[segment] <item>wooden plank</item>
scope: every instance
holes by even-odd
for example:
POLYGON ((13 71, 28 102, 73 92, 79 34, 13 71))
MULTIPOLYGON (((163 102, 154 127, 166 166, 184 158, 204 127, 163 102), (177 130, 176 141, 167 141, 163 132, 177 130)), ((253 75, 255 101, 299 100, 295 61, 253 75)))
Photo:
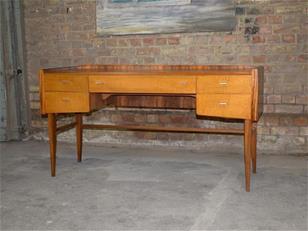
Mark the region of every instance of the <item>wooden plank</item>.
POLYGON ((0 1, 0 27, 1 39, 0 43, 1 49, 0 48, 1 57, 1 83, 0 118, 1 122, 0 135, 0 140, 16 140, 21 139, 25 132, 28 128, 29 124, 28 110, 29 110, 27 98, 26 85, 26 79, 23 73, 23 47, 21 21, 22 21, 20 0, 16 0, 12 1, 0 1))
POLYGON ((75 127, 76 126, 76 122, 72 122, 72 123, 61 126, 56 128, 56 133, 59 134, 69 130, 75 127))
POLYGON ((123 130, 142 131, 146 131, 167 132, 173 132, 194 133, 207 133, 226 134, 231 134, 240 135, 244 134, 243 129, 220 128, 187 128, 171 127, 149 126, 127 125, 113 125, 93 124, 85 124, 81 127, 84 129, 101 130, 105 129, 116 130, 123 130))
POLYGON ((96 14, 97 32, 100 35, 116 35, 139 34, 169 33, 188 32, 202 32, 225 31, 230 31, 234 29, 236 24, 234 5, 232 0, 192 0, 191 3, 180 4, 178 1, 170 0, 167 5, 156 3, 152 6, 148 6, 141 2, 128 2, 119 4, 110 2, 109 0, 97 0, 96 14))
POLYGON ((165 94, 194 94, 196 91, 196 79, 194 76, 190 76, 152 75, 144 75, 138 74, 134 75, 122 74, 115 75, 110 75, 106 76, 100 75, 89 75, 89 92, 114 93, 143 93, 147 94, 151 93, 156 94, 156 93, 165 94))
MULTIPOLYGON (((5 141, 7 138, 6 126, 7 120, 7 111, 6 104, 7 106, 6 95, 5 79, 4 70, 4 57, 3 49, 0 49, 0 141, 5 141)), ((4 36, 0 36, 0 46, 2 46, 3 42, 2 37, 4 36)), ((0 29, 1 34, 3 30, 2 27, 2 20, 1 18, 0 29)), ((2 10, 1 2, 0 3, 0 11, 2 15, 1 8, 2 10)))
POLYGON ((113 106, 122 107, 132 107, 151 108, 155 108, 182 109, 194 109, 196 104, 195 99, 195 97, 187 96, 157 96, 153 95, 153 96, 131 95, 115 95, 112 102, 110 103, 115 105, 113 106))

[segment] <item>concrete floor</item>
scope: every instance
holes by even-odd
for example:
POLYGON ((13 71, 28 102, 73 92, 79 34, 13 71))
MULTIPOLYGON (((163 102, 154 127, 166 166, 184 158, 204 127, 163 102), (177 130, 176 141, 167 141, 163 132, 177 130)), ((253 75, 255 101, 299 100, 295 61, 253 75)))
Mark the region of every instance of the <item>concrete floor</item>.
POLYGON ((252 192, 246 193, 244 189, 243 159, 241 154, 224 150, 217 152, 206 152, 157 148, 125 147, 97 147, 88 145, 84 147, 84 161, 80 163, 75 162, 75 149, 72 144, 58 143, 57 177, 51 178, 49 174, 49 153, 48 144, 44 142, 26 141, 28 142, 12 142, 0 144, 1 156, 1 230, 197 230, 307 230, 307 159, 303 157, 260 155, 258 161, 258 173, 252 177, 252 192))

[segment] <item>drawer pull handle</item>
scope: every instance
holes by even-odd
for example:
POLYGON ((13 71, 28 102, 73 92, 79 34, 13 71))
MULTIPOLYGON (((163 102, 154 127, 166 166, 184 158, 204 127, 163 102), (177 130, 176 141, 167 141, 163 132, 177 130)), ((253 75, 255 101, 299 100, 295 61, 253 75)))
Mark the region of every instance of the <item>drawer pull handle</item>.
POLYGON ((188 81, 180 81, 180 83, 182 86, 186 86, 188 83, 188 81))
POLYGON ((73 81, 67 80, 62 80, 60 81, 64 84, 69 84, 73 81))
POLYGON ((228 81, 220 81, 219 84, 222 85, 228 85, 228 81))
POLYGON ((95 84, 98 85, 104 85, 104 82, 102 81, 95 81, 95 84))
POLYGON ((227 105, 227 102, 219 102, 219 105, 223 106, 227 105))
POLYGON ((62 101, 65 102, 70 102, 70 99, 65 97, 66 98, 62 98, 62 101))

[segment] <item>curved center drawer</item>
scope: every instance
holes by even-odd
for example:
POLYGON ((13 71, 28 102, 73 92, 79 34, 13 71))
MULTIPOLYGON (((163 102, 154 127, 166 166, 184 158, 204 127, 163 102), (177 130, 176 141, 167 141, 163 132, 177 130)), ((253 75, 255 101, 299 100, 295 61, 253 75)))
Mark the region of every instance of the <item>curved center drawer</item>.
POLYGON ((196 91, 196 77, 192 76, 147 76, 134 75, 122 76, 111 76, 93 75, 89 77, 89 91, 92 92, 115 93, 153 93, 153 94, 157 93, 194 94, 196 91))

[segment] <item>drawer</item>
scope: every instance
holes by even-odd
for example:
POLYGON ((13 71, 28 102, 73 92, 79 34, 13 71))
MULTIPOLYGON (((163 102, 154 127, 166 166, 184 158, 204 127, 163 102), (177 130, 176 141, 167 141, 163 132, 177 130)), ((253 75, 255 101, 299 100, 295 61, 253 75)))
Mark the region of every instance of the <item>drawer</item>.
POLYGON ((221 76, 210 75, 212 76, 203 76, 205 77, 199 76, 197 79, 197 92, 200 93, 220 93, 241 94, 250 94, 252 91, 252 79, 250 75, 232 76, 233 75, 228 76, 224 76, 220 75, 221 76))
POLYGON ((198 115, 208 116, 221 117, 230 118, 247 119, 251 119, 252 103, 251 101, 252 99, 251 95, 233 94, 197 94, 196 104, 196 111, 198 115))
POLYGON ((80 93, 60 92, 46 92, 44 96, 44 101, 45 113, 59 113, 80 112, 89 112, 90 108, 89 103, 89 94, 85 93, 80 93))
POLYGON ((194 94, 196 91, 196 78, 194 77, 157 76, 89 76, 89 91, 92 92, 117 93, 155 93, 194 94))
POLYGON ((55 74, 57 75, 51 74, 45 74, 43 79, 44 83, 44 87, 45 91, 61 91, 66 92, 64 91, 75 92, 84 92, 88 91, 88 77, 83 75, 79 75, 55 74))

